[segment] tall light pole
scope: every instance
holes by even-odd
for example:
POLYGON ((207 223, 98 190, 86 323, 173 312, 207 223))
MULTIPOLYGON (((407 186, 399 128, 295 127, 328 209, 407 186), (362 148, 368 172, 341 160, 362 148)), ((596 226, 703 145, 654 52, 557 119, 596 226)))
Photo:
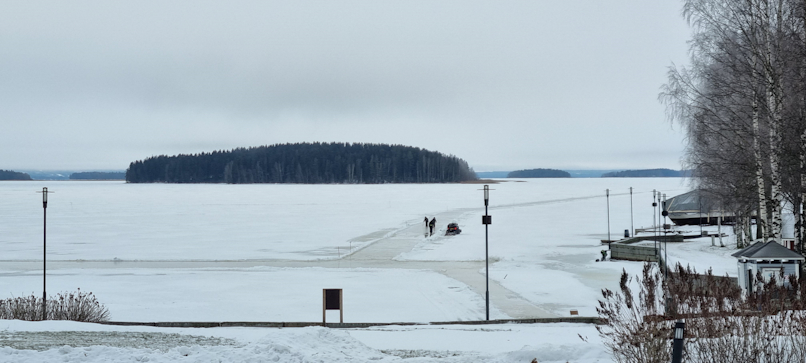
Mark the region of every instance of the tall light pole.
POLYGON ((658 234, 660 237, 661 233, 661 227, 662 229, 661 221, 661 214, 662 210, 661 199, 662 194, 659 190, 656 195, 657 209, 655 210, 658 229, 658 234))
POLYGON ((486 320, 490 321, 489 320, 489 306, 490 308, 489 299, 489 269, 488 246, 488 227, 491 223, 491 216, 488 215, 489 191, 490 190, 488 185, 484 185, 484 194, 485 214, 482 219, 482 221, 485 226, 485 252, 486 274, 486 289, 485 293, 486 297, 486 320))
POLYGON ((43 222, 43 292, 42 315, 42 320, 47 320, 47 309, 46 282, 46 219, 47 199, 48 193, 47 187, 43 187, 42 193, 43 199, 43 213, 44 217, 43 222))
POLYGON ((655 238, 654 241, 655 241, 654 245, 655 247, 656 259, 660 260, 659 259, 658 244, 658 240, 657 235, 658 237, 656 222, 656 211, 657 203, 655 202, 656 190, 653 189, 652 203, 653 209, 653 225, 655 225, 653 229, 654 234, 655 238))
POLYGON ((610 223, 609 204, 609 189, 606 189, 607 210, 607 214, 608 234, 608 243, 610 243, 611 239, 610 227, 610 223))
POLYGON ((668 215, 668 211, 666 209, 666 195, 664 192, 662 201, 660 204, 661 214, 663 217, 664 239, 664 263, 665 277, 668 278, 668 237, 666 225, 666 216, 668 215))
MULTIPOLYGON (((662 207, 660 201, 661 203, 661 198, 662 194, 661 191, 657 191, 656 198, 656 203, 657 207, 655 211, 657 215, 655 215, 657 223, 657 228, 656 228, 659 239, 661 234, 661 211, 662 207)), ((666 243, 665 245, 665 239, 661 238, 662 239, 658 241, 658 245, 663 247, 665 252, 666 243), (661 241, 663 244, 661 245, 661 241)), ((664 267, 667 261, 666 261, 664 256, 659 255, 659 261, 662 256, 663 258, 664 267)), ((664 272, 665 274, 665 267, 664 272)))
POLYGON ((631 214, 631 236, 634 237, 635 235, 634 223, 633 218, 633 187, 631 187, 629 188, 630 192, 631 214))

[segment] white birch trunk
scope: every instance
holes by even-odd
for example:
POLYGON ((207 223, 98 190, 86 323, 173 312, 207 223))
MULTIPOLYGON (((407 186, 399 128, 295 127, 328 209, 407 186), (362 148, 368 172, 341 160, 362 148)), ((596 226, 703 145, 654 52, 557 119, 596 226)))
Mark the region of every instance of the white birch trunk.
MULTIPOLYGON (((806 193, 803 192, 806 187, 806 115, 804 115, 804 107, 806 107, 806 77, 804 73, 806 70, 806 57, 802 57, 801 62, 800 80, 801 94, 799 115, 802 131, 800 137, 800 153, 799 157, 800 163, 800 182, 798 190, 800 197, 800 204, 798 211, 798 251, 803 254, 804 240, 804 233, 806 233, 806 228, 803 227, 806 220, 804 213, 806 209, 806 193)), ((806 0, 802 0, 801 5, 804 10, 801 14, 801 43, 803 55, 806 55, 806 0)))
MULTIPOLYGON (((767 199, 763 165, 764 165, 763 155, 761 151, 760 142, 761 135, 759 123, 759 114, 758 89, 760 85, 760 80, 758 60, 761 55, 759 53, 757 29, 759 24, 758 15, 759 11, 756 4, 752 0, 748 0, 748 5, 751 10, 751 19, 749 27, 749 32, 752 36, 751 45, 752 61, 751 65, 753 90, 751 103, 752 111, 752 143, 758 206, 756 218, 757 226, 757 232, 754 240, 761 240, 766 241, 768 238, 769 228, 767 228, 768 216, 767 199)), ((751 230, 749 237, 752 239, 753 235, 751 230)))
POLYGON ((756 217, 756 221, 762 232, 762 236, 756 236, 757 239, 767 240, 768 234, 768 229, 766 225, 767 221, 767 204, 766 191, 763 172, 762 156, 759 143, 759 123, 758 106, 754 91, 754 95, 752 103, 753 150, 754 159, 755 161, 756 183, 758 195, 758 213, 756 217))
POLYGON ((766 82, 766 97, 769 114, 769 135, 770 150, 769 154, 770 172, 770 194, 768 203, 770 212, 768 239, 773 239, 780 243, 781 237, 782 222, 781 217, 783 198, 780 173, 780 152, 782 141, 780 130, 782 123, 782 89, 778 69, 779 60, 775 59, 772 55, 778 56, 777 36, 781 27, 782 16, 781 12, 782 6, 780 1, 773 7, 769 1, 765 1, 763 30, 764 31, 765 53, 764 66, 766 82))

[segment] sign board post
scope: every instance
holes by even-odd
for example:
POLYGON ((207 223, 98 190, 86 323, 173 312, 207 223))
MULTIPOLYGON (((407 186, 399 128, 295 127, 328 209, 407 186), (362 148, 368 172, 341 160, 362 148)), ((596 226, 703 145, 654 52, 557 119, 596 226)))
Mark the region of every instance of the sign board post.
POLYGON ((326 323, 326 310, 340 310, 340 323, 343 323, 343 298, 342 289, 323 289, 323 327, 326 323))

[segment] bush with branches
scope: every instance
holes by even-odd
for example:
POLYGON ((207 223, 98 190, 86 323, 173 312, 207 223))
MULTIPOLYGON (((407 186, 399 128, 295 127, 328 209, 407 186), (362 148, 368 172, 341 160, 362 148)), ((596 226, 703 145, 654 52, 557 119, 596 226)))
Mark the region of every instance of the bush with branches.
POLYGON ((727 277, 714 276, 710 270, 703 274, 697 274, 696 270, 678 265, 666 278, 656 266, 646 263, 641 276, 633 278, 623 271, 618 292, 605 289, 597 311, 604 324, 596 328, 616 362, 668 362, 671 355, 671 336, 675 320, 685 320, 686 326, 684 360, 699 362, 806 362, 806 305, 804 301, 804 281, 793 276, 779 276, 765 279, 758 273, 752 284, 751 292, 743 294, 734 281, 727 277))
POLYGON ((44 313, 42 297, 35 296, 19 297, 0 300, 0 319, 14 319, 31 321, 50 320, 68 320, 84 322, 101 322, 109 320, 109 311, 105 306, 99 303, 94 295, 77 289, 77 292, 65 292, 59 293, 54 297, 49 297, 46 302, 47 306, 44 313))
POLYGON ((633 292, 633 279, 624 270, 621 276, 618 293, 607 289, 602 290, 603 300, 599 301, 598 313, 603 323, 597 329, 606 347, 612 354, 615 362, 666 362, 671 353, 671 348, 667 341, 674 322, 657 318, 663 310, 661 302, 663 295, 660 272, 649 264, 645 264, 643 270, 643 278, 636 277, 637 291, 633 292))

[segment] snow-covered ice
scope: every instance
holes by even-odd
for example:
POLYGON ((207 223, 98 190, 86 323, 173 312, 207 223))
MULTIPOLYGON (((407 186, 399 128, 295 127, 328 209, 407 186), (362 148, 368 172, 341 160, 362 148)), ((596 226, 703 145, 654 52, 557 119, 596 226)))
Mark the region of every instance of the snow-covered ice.
MULTIPOLYGON (((317 267, 299 268, 252 267, 248 268, 179 268, 59 269, 48 272, 48 292, 72 291, 79 287, 96 295, 110 310, 113 320, 142 322, 167 321, 321 321, 322 288, 343 288, 345 296, 344 321, 355 322, 422 322, 456 320, 483 320, 484 300, 465 285, 439 274, 424 270, 343 268, 328 269, 317 267)), ((17 273, 4 271, 0 283, 0 291, 11 292, 18 296, 35 288, 41 289, 42 270, 17 273)))
MULTIPOLYGON (((129 184, 118 182, 0 182, 0 289, 7 297, 41 293, 42 215, 40 189, 45 186, 55 193, 48 198, 48 291, 91 290, 118 321, 317 321, 321 319, 321 288, 344 288, 345 322, 417 322, 484 319, 484 207, 480 184, 330 185, 209 185, 129 184), (424 237, 423 216, 436 217, 438 230, 434 236, 424 237), (443 236, 447 223, 459 222, 461 235, 443 236)), ((507 180, 491 186, 489 240, 492 318, 536 316, 569 316, 569 309, 593 317, 601 288, 615 288, 622 269, 636 274, 642 264, 619 261, 596 262, 603 248, 599 241, 608 237, 606 189, 610 189, 610 235, 615 239, 631 228, 629 187, 634 187, 632 215, 636 229, 652 225, 652 188, 672 196, 687 191, 684 178, 636 178, 507 180)), ((281 361, 331 360, 336 361, 395 360, 411 351, 414 361, 531 361, 609 361, 592 326, 584 324, 493 325, 489 326, 402 326, 359 330, 226 328, 187 330, 149 328, 152 332, 218 336, 234 340, 234 345, 186 347, 188 356, 220 356, 223 361, 263 360, 278 356, 281 361)), ((710 240, 669 246, 670 261, 694 261, 699 271, 711 264, 719 274, 736 268, 727 248, 710 248, 710 240)), ((0 360, 41 361, 87 353, 86 348, 55 348, 40 352, 2 347, 0 360)), ((151 361, 169 360, 181 351, 109 345, 90 349, 100 356, 146 357, 151 361)), ((0 332, 60 329, 65 322, 1 322, 0 332)), ((143 328, 82 325, 69 329, 117 332, 143 328)))

